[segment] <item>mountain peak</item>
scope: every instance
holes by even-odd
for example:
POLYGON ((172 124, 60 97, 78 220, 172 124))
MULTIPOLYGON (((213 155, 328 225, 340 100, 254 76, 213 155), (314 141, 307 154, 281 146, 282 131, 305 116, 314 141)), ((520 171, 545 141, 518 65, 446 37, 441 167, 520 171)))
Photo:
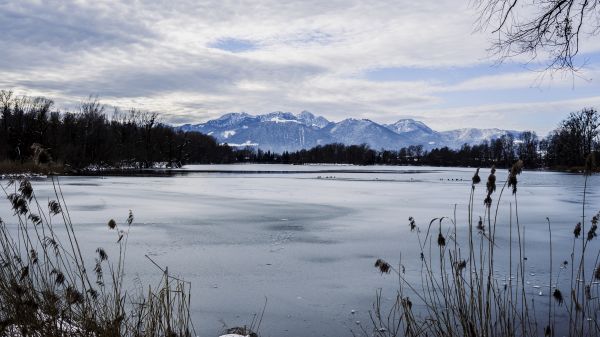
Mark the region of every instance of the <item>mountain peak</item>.
POLYGON ((289 122, 298 122, 296 116, 290 112, 275 111, 267 114, 262 115, 258 115, 259 120, 266 122, 284 123, 289 122))
POLYGON ((339 123, 374 123, 374 122, 368 119, 363 119, 351 118, 347 118, 343 120, 339 123))
POLYGON ((324 127, 330 123, 328 120, 321 116, 316 116, 312 113, 308 111, 304 110, 297 115, 298 120, 305 124, 305 125, 312 126, 320 128, 324 127))
POLYGON ((315 118, 315 115, 309 111, 305 110, 302 110, 297 116, 297 117, 302 118, 308 118, 312 119, 315 118))
POLYGON ((354 144, 366 144, 375 149, 386 149, 395 150, 413 145, 422 145, 427 149, 444 147, 459 148, 466 143, 472 145, 498 138, 509 133, 518 139, 520 133, 516 131, 493 129, 479 129, 469 128, 438 132, 430 128, 422 122, 411 118, 401 119, 392 124, 380 124, 369 119, 348 118, 336 123, 305 110, 296 114, 289 112, 277 111, 256 116, 242 112, 238 113, 228 113, 218 118, 196 125, 182 125, 180 129, 186 131, 196 131, 213 136, 220 142, 226 142, 233 146, 247 146, 251 144, 265 151, 269 150, 275 152, 292 151, 311 148, 315 146, 333 143, 354 144))
POLYGON ((423 122, 415 120, 410 118, 401 119, 396 122, 385 126, 397 133, 417 132, 428 133, 434 133, 434 131, 425 124, 423 122))
POLYGON ((217 120, 225 120, 240 117, 249 117, 250 115, 245 112, 229 112, 231 113, 227 113, 216 119, 217 120))

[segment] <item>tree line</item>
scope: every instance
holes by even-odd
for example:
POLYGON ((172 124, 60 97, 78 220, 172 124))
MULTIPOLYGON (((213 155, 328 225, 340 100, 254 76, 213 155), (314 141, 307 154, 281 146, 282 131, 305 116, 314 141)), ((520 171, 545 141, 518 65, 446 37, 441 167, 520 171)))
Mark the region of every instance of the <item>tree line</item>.
POLYGON ((62 112, 55 109, 53 100, 42 97, 17 97, 10 91, 1 90, 0 95, 0 161, 18 166, 33 162, 37 165, 51 165, 68 170, 76 170, 93 167, 148 168, 161 164, 171 167, 180 166, 187 163, 228 163, 236 160, 233 149, 225 145, 220 145, 212 137, 195 132, 182 132, 160 122, 158 114, 139 111, 134 109, 127 111, 115 109, 110 113, 93 97, 81 103, 77 112, 62 112))
POLYGON ((326 163, 366 165, 431 165, 435 166, 508 167, 518 159, 522 159, 526 168, 551 168, 566 169, 583 167, 590 154, 599 153, 600 114, 594 109, 588 108, 572 113, 554 130, 545 138, 541 139, 532 131, 525 131, 516 139, 510 134, 476 145, 464 145, 457 150, 446 147, 426 150, 421 146, 411 146, 395 150, 375 150, 366 145, 330 144, 293 152, 274 153, 250 148, 233 148, 217 142, 213 137, 196 132, 185 132, 161 122, 158 114, 134 110, 122 111, 116 108, 110 114, 99 101, 92 97, 82 102, 76 112, 62 112, 56 109, 52 100, 42 97, 15 96, 11 91, 0 90, 0 162, 18 166, 30 163, 40 166, 46 165, 74 171, 96 167, 117 168, 149 168, 158 166, 175 167, 190 163, 206 164, 251 162, 260 163, 280 163, 293 164, 326 163))

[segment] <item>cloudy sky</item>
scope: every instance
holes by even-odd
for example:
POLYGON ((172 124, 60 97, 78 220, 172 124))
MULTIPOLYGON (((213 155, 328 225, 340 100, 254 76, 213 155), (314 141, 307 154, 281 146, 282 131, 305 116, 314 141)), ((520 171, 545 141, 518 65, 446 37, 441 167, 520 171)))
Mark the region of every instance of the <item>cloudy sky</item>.
POLYGON ((19 94, 47 96, 54 99, 58 107, 70 108, 90 94, 99 95, 103 103, 128 109, 133 107, 161 113, 165 121, 177 124, 202 122, 228 112, 310 111, 336 121, 349 117, 371 119, 378 122, 390 122, 407 117, 419 119, 439 130, 470 126, 532 129, 543 135, 569 113, 587 106, 600 106, 600 44, 592 41, 584 46, 581 60, 590 61, 578 76, 536 72, 536 64, 525 66, 517 60, 499 65, 487 50, 494 35, 474 30, 478 11, 466 0, 428 0, 424 1, 392 0, 287 0, 91 1, 0 1, 0 88, 12 90, 19 94))

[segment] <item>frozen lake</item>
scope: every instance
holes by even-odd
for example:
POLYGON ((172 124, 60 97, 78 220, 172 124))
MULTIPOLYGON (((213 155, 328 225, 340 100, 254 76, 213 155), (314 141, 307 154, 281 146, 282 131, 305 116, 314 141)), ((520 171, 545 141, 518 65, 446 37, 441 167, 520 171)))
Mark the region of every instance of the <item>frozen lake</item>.
MULTIPOLYGON (((414 265, 407 261, 408 269, 418 266, 416 243, 408 225, 408 216, 414 216, 419 226, 426 226, 433 217, 452 216, 456 204, 459 226, 467 226, 465 214, 474 169, 429 167, 242 165, 187 166, 171 176, 125 177, 60 177, 62 189, 85 253, 93 254, 97 247, 105 247, 110 257, 115 235, 107 230, 106 223, 111 217, 123 224, 130 208, 136 217, 129 239, 127 276, 149 282, 156 277, 156 270, 144 256, 148 255, 161 264, 169 267, 169 271, 192 282, 192 301, 194 322, 199 336, 217 336, 225 323, 230 327, 250 324, 253 313, 260 313, 266 296, 268 302, 260 332, 265 336, 347 336, 357 320, 365 322, 377 288, 384 288, 384 295, 392 295, 397 283, 393 276, 381 276, 373 266, 375 259, 380 257, 396 264, 402 251, 403 259, 414 258, 414 265)), ((573 226, 580 220, 584 176, 551 172, 524 172, 519 178, 519 214, 521 223, 526 226, 527 252, 532 284, 542 283, 543 271, 547 269, 547 254, 541 253, 548 245, 546 217, 551 218, 556 262, 569 258, 573 226)), ((592 176, 588 182, 588 214, 600 211, 600 176, 592 176)), ((508 207, 508 201, 515 201, 507 191, 497 230, 501 249, 507 245, 508 207)), ((485 183, 489 170, 485 169, 480 172, 482 180, 476 191, 475 215, 482 215, 485 183)), ((42 202, 50 195, 52 186, 49 180, 34 180, 33 186, 42 202)), ((6 202, 0 209, 0 217, 12 224, 10 207, 6 202)), ((507 175, 503 169, 497 172, 499 189, 507 175)))

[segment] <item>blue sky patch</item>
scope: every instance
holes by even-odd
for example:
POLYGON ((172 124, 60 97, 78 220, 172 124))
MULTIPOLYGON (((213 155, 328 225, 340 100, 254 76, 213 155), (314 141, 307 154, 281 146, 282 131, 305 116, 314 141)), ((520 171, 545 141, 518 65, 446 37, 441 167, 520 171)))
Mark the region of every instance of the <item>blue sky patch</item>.
POLYGON ((209 47, 223 50, 235 53, 250 51, 257 49, 259 47, 253 42, 248 40, 232 38, 224 38, 216 41, 210 44, 209 43, 209 47))
POLYGON ((364 77, 369 80, 382 82, 393 81, 418 81, 439 82, 449 84, 453 84, 477 77, 482 76, 496 75, 505 73, 525 71, 525 66, 510 63, 512 64, 482 64, 466 67, 449 67, 429 68, 407 67, 389 67, 372 69, 365 72, 364 77))

